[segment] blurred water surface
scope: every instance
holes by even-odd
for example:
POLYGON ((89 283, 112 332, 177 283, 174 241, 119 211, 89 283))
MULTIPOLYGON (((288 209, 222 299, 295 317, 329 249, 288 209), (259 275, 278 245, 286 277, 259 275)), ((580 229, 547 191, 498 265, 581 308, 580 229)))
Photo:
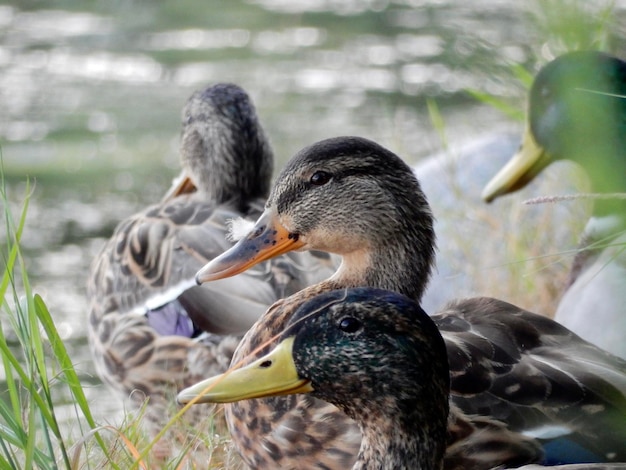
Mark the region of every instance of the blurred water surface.
MULTIPOLYGON (((468 97, 465 88, 509 98, 521 108, 525 89, 511 77, 510 64, 521 64, 532 70, 541 53, 549 58, 550 48, 534 3, 487 0, 456 2, 452 0, 245 0, 220 1, 162 0, 126 2, 26 1, 0 4, 0 142, 9 195, 19 210, 27 175, 34 184, 23 245, 33 289, 44 297, 86 381, 93 380, 92 398, 103 405, 102 416, 118 406, 93 375, 86 340, 84 285, 89 263, 118 221, 159 198, 178 169, 179 112, 192 91, 211 83, 232 80, 250 92, 278 156, 277 168, 300 147, 329 136, 355 134, 379 141, 412 162, 442 149, 442 137, 429 118, 426 100, 434 98, 444 119, 447 142, 461 142, 493 130, 522 127, 497 111, 468 97)), ((626 17, 625 2, 614 1, 612 18, 618 26, 626 17)), ((580 2, 592 12, 601 11, 606 2, 580 2)), ((623 41, 618 37, 614 49, 619 51, 623 41)))

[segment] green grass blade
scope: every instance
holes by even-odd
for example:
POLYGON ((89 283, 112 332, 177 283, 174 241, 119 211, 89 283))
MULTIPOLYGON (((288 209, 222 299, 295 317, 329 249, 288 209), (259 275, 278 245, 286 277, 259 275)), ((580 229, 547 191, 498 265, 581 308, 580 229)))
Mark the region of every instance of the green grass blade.
POLYGON ((446 128, 445 122, 443 117, 435 100, 431 99, 427 99, 427 107, 429 115, 430 120, 440 139, 444 149, 448 149, 448 142, 445 130, 446 128))
POLYGON ((518 107, 511 105, 504 100, 500 98, 478 90, 467 89, 466 92, 478 101, 491 106, 500 111, 509 117, 517 121, 523 121, 525 117, 525 112, 519 109, 518 107))
POLYGON ((534 77, 532 73, 528 71, 525 67, 520 64, 513 64, 510 68, 515 78, 528 90, 529 90, 534 80, 534 77))
MULTIPOLYGON (((94 419, 89 406, 87 398, 84 393, 80 380, 65 346, 59 335, 49 311, 43 300, 39 295, 35 295, 34 300, 35 312, 48 337, 49 342, 55 357, 59 364, 64 378, 64 382, 69 388, 86 421, 92 429, 98 426, 94 419)), ((95 438, 103 451, 108 457, 108 450, 104 441, 97 432, 95 438)))
MULTIPOLYGON (((4 444, 8 443, 18 448, 25 448, 25 444, 28 440, 28 436, 20 421, 14 419, 12 411, 8 408, 7 404, 0 400, 0 416, 4 419, 6 424, 0 423, 0 441, 4 444)), ((33 451, 33 461, 41 468, 49 468, 55 462, 36 447, 33 451)), ((5 456, 11 455, 5 445, 5 456)), ((24 468, 32 468, 25 466, 28 464, 24 464, 24 468)))
POLYGON ((0 468, 14 469, 18 469, 17 464, 13 458, 11 451, 8 448, 5 441, 3 439, 3 435, 0 429, 0 449, 2 449, 2 453, 0 453, 0 468), (6 455, 6 458, 2 455, 6 455))

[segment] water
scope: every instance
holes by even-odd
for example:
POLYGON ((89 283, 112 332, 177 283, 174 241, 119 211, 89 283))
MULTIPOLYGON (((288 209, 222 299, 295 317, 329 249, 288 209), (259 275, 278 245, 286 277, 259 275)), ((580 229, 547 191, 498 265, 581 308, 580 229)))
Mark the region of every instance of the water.
MULTIPOLYGON (((93 376, 85 335, 85 278, 90 261, 118 221, 159 198, 176 172, 180 109, 192 91, 215 81, 234 81, 249 91, 276 150, 278 167, 299 148, 316 140, 340 134, 362 135, 376 140, 412 162, 443 148, 442 137, 428 116, 427 99, 434 99, 445 122, 445 139, 454 144, 497 129, 522 127, 497 111, 470 98, 463 90, 470 88, 502 97, 521 108, 525 88, 513 79, 508 64, 519 63, 531 68, 541 54, 547 57, 558 48, 526 3, 495 0, 460 2, 441 0, 322 0, 191 1, 167 0, 158 2, 98 2, 87 5, 68 1, 47 2, 45 9, 33 2, 0 4, 0 134, 4 169, 9 181, 9 196, 19 208, 26 175, 35 182, 23 245, 33 289, 44 297, 85 379, 95 385, 89 392, 102 406, 102 416, 119 406, 93 376)), ((613 17, 619 27, 626 17, 626 2, 615 1, 613 17)), ((596 12, 605 2, 580 2, 596 12)), ((615 50, 623 50, 624 40, 614 37, 615 50)))

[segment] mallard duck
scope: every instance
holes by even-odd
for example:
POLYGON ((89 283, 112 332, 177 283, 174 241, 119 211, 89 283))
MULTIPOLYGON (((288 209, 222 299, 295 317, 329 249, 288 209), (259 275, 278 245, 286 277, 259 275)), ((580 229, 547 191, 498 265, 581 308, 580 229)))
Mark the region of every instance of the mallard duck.
POLYGON ((184 403, 196 397, 205 387, 210 389, 202 397, 202 401, 224 403, 242 399, 310 392, 315 397, 335 405, 359 424, 363 437, 355 469, 440 469, 445 450, 450 382, 445 344, 434 323, 415 302, 400 294, 367 287, 326 292, 305 302, 291 316, 279 338, 279 344, 268 354, 248 366, 214 378, 211 383, 204 382, 180 393, 178 399, 184 403))
MULTIPOLYGON (((444 306, 449 299, 476 295, 477 291, 484 295, 506 299, 531 310, 547 311, 556 307, 558 287, 566 280, 565 261, 546 265, 541 255, 548 251, 555 252, 576 241, 574 234, 582 229, 588 208, 562 204, 523 206, 519 202, 530 197, 528 189, 516 197, 510 197, 500 201, 497 207, 481 204, 481 190, 489 180, 510 158, 518 146, 520 138, 513 132, 498 131, 472 138, 457 145, 452 145, 442 152, 420 160, 412 167, 436 217, 434 227, 437 237, 436 265, 420 303, 427 312, 435 312, 444 306), (529 227, 542 226, 549 222, 559 225, 559 230, 544 231, 540 233, 516 230, 521 216, 525 219, 524 224, 529 227), (517 236, 509 237, 504 244, 502 233, 513 232, 517 236), (527 293, 530 282, 535 294, 531 298, 527 293), (526 261, 522 263, 511 263, 512 257, 526 261), (497 275, 499 282, 491 282, 497 275), (520 282, 520 277, 525 277, 526 282, 520 282), (533 276, 523 276, 531 271, 533 276)), ((574 164, 566 164, 554 169, 542 179, 539 191, 551 194, 564 194, 580 191, 585 184, 574 164)))
MULTIPOLYGON (((277 340, 278 344, 271 352, 243 368, 232 370, 182 391, 177 398, 184 403, 199 397, 202 402, 225 403, 246 399, 300 393, 306 393, 333 404, 359 424, 363 437, 354 469, 441 469, 446 448, 448 414, 450 407, 450 385, 446 341, 454 341, 454 329, 440 329, 417 303, 398 293, 372 288, 352 288, 327 292, 303 303, 291 316, 277 340)), ((535 315, 520 311, 508 316, 494 311, 486 313, 511 330, 525 327, 530 331, 534 330, 535 315)), ((606 359, 606 368, 614 370, 625 362, 593 349, 606 359)), ((579 340, 586 349, 593 347, 579 340)), ((561 327, 562 333, 568 335, 567 329, 561 327)))
MULTIPOLYGON (((529 184, 547 165, 557 160, 568 159, 578 163, 588 175, 593 191, 600 193, 626 193, 626 62, 602 53, 585 51, 566 54, 550 62, 539 71, 530 90, 528 124, 520 150, 484 188, 483 197, 487 202, 529 184)), ((626 199, 611 198, 594 200, 592 216, 584 230, 566 289, 555 314, 554 318, 584 338, 626 359, 626 317, 624 310, 626 303, 626 253, 626 199)))
POLYGON ((239 279, 198 287, 194 280, 195 273, 204 264, 232 245, 226 238, 229 220, 244 217, 256 218, 260 213, 269 190, 273 166, 273 153, 250 99, 243 89, 233 84, 218 84, 192 94, 182 114, 181 158, 183 171, 162 201, 121 222, 93 262, 87 289, 90 307, 88 328, 92 354, 100 377, 136 407, 149 398, 145 419, 150 434, 155 434, 172 414, 166 411, 177 391, 211 373, 226 370, 234 350, 242 335, 272 302, 326 276, 334 270, 332 266, 325 267, 325 258, 300 255, 262 266, 239 279))
MULTIPOLYGON (((568 463, 568 459, 626 460, 626 398, 626 364, 591 346, 550 319, 529 313, 505 302, 485 297, 456 301, 433 318, 439 329, 446 332, 453 407, 449 424, 445 468, 486 468, 538 462, 568 463), (563 456, 563 442, 571 443, 570 448, 563 456), (618 365, 607 370, 606 363, 618 365)), ((305 302, 329 290, 366 286, 396 291, 418 302, 428 281, 434 255, 435 237, 431 210, 412 171, 397 155, 369 140, 356 137, 339 137, 318 142, 295 155, 277 177, 263 213, 249 235, 197 273, 199 283, 234 275, 262 261, 291 250, 319 249, 342 256, 341 266, 332 277, 275 303, 244 337, 235 354, 232 364, 247 363, 269 352, 274 337, 282 332, 294 312, 305 302)), ((246 463, 254 468, 348 468, 354 463, 362 438, 356 425, 330 404, 300 395, 253 400, 224 406, 232 437, 246 463)))

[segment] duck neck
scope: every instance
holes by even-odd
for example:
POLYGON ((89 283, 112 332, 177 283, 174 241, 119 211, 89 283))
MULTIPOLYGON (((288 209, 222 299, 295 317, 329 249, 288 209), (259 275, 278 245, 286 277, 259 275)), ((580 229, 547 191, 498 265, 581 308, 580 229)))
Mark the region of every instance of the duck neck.
MULTIPOLYGON (((413 403, 408 406, 398 410, 392 415, 387 411, 375 415, 382 417, 374 422, 370 420, 367 426, 361 426, 363 437, 358 457, 353 469, 363 470, 368 469, 376 469, 437 470, 441 469, 445 450, 446 428, 446 420, 426 420, 423 416, 432 416, 432 410, 419 410, 419 403, 413 403), (395 417, 390 420, 390 415, 395 417)), ((428 402, 424 402, 422 406, 431 406, 428 402)))
POLYGON ((182 153, 190 155, 186 164, 195 176, 194 182, 204 198, 217 204, 230 203, 239 211, 246 212, 249 202, 257 198, 266 198, 269 190, 273 168, 273 153, 261 129, 253 122, 247 122, 238 129, 223 129, 223 138, 207 142, 200 132, 187 131, 183 139, 183 148, 188 149, 182 153), (207 162, 195 157, 198 148, 202 148, 207 155, 207 162))
MULTIPOLYGON (((626 138, 621 131, 616 138, 612 139, 607 136, 605 140, 593 139, 593 147, 575 160, 579 162, 589 177, 592 192, 600 194, 610 195, 623 194, 626 190, 626 143, 626 138)), ((626 200, 615 196, 604 199, 596 199, 593 204, 593 216, 598 217, 605 217, 609 215, 615 215, 626 216, 626 200)), ((616 129, 609 129, 610 132, 616 129)))
POLYGON ((365 249, 342 255, 342 262, 339 268, 331 280, 341 288, 365 286, 379 288, 398 292, 418 302, 420 301, 428 282, 431 272, 434 256, 434 236, 422 234, 415 236, 404 230, 400 230, 395 237, 388 240, 372 249, 365 249))

